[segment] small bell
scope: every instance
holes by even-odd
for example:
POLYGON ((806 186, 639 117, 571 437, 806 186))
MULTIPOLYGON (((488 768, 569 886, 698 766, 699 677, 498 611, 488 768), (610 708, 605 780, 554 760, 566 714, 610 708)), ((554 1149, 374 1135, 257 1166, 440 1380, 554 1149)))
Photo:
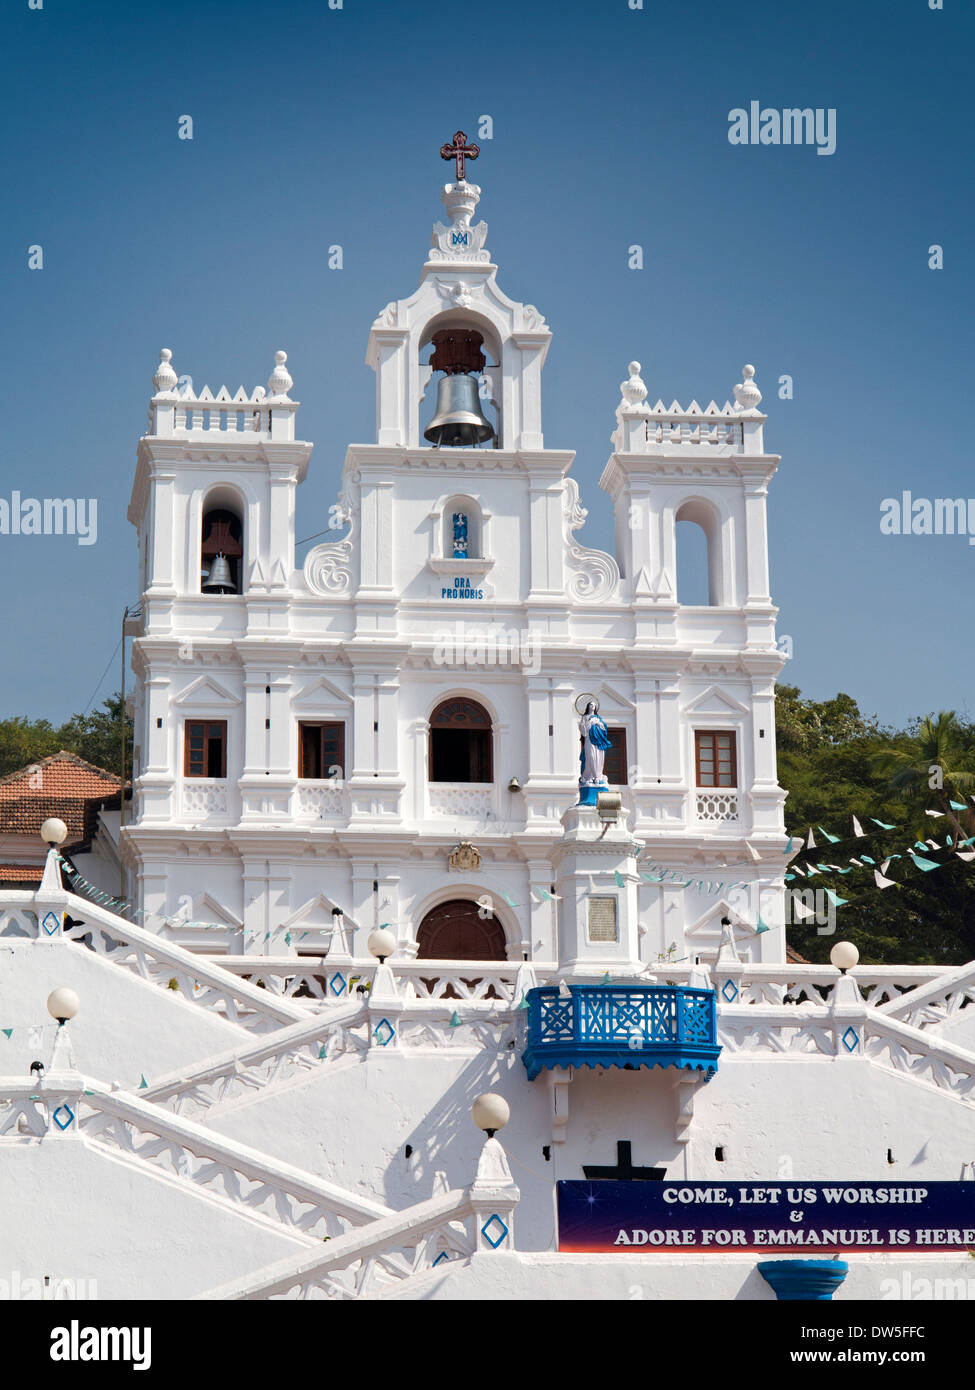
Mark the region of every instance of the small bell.
POLYGON ((203 581, 201 588, 203 592, 226 593, 235 593, 236 589, 229 562, 223 554, 218 554, 213 561, 208 577, 203 581))
POLYGON ((465 373, 457 373, 443 376, 438 383, 437 408, 434 418, 424 432, 424 437, 437 447, 472 446, 494 437, 495 430, 481 411, 477 379, 465 373))

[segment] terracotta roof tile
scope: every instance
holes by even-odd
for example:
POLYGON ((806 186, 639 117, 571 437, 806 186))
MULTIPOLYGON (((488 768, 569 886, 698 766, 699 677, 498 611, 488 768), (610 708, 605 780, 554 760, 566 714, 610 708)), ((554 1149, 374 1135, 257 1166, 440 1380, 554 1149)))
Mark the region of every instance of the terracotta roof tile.
POLYGON ((121 783, 119 777, 89 763, 75 754, 63 750, 36 763, 0 778, 0 833, 30 836, 37 835, 45 819, 55 816, 63 820, 69 831, 66 847, 90 841, 95 832, 98 810, 101 805, 118 806, 121 783))
POLYGON ((42 866, 34 865, 0 864, 0 882, 21 881, 35 883, 40 883, 43 871, 42 866))

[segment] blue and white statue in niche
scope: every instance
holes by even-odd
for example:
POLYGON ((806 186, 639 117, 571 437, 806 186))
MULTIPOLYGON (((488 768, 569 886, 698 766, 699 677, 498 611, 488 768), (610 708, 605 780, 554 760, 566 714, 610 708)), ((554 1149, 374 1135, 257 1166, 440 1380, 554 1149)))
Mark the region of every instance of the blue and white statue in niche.
POLYGON ((580 696, 576 703, 577 712, 583 705, 579 725, 582 742, 580 754, 580 805, 595 805, 598 789, 608 787, 608 780, 604 773, 605 754, 612 746, 606 725, 599 715, 599 702, 593 695, 580 696))
POLYGON ((468 518, 466 514, 458 512, 453 514, 453 549, 452 558, 468 558, 468 518))

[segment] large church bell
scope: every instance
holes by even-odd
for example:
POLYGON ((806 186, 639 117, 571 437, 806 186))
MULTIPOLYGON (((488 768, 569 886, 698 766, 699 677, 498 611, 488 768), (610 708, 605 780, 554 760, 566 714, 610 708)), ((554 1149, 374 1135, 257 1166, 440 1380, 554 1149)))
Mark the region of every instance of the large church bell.
POLYGON ((236 592, 230 565, 226 557, 222 554, 218 554, 213 561, 208 575, 201 586, 202 591, 224 594, 236 592))
POLYGON ((481 410, 477 376, 487 363, 481 350, 482 336, 474 330, 444 329, 434 334, 432 340, 435 349, 429 365, 445 374, 438 383, 437 405, 434 417, 424 432, 424 438, 437 447, 463 447, 474 446, 494 437, 495 431, 481 410))

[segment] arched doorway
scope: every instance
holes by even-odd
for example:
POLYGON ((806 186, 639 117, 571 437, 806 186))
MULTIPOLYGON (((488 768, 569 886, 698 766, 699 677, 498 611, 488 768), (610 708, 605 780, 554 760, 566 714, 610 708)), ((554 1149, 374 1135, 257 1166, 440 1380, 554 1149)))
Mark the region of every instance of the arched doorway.
POLYGON ((456 899, 439 904, 426 914, 417 932, 418 959, 501 961, 507 960, 505 932, 497 917, 492 914, 481 918, 477 901, 456 899))

